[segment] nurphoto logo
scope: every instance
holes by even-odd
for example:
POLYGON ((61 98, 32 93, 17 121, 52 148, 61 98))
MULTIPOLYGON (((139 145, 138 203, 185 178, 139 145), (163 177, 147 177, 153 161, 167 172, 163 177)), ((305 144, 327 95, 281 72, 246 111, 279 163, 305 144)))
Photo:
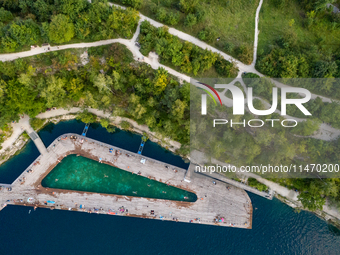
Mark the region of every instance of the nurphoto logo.
MULTIPOLYGON (((281 90, 281 115, 283 116, 287 115, 286 111, 287 105, 291 104, 296 106, 304 115, 308 116, 312 115, 303 105, 303 103, 307 103, 311 98, 311 93, 306 89, 302 88, 283 87, 281 90), (287 98, 287 93, 293 93, 304 94, 306 97, 291 99, 287 98)), ((233 107, 233 115, 245 115, 245 99, 242 90, 238 87, 232 84, 215 84, 215 88, 219 88, 226 89, 230 91, 232 95, 233 107)), ((272 104, 270 109, 262 110, 255 109, 253 103, 253 88, 248 86, 247 91, 247 104, 249 111, 255 115, 262 116, 269 115, 275 112, 277 108, 278 102, 278 89, 275 87, 273 87, 272 92, 272 104)), ((200 88, 201 89, 208 93, 204 94, 201 95, 201 115, 207 115, 207 94, 213 99, 215 105, 217 105, 216 101, 212 94, 208 90, 200 88)), ((252 119, 248 121, 248 126, 253 127, 262 127, 265 122, 260 119, 252 119), (254 125, 254 122, 259 122, 261 125, 254 125)), ((294 127, 297 125, 297 121, 293 119, 286 119, 280 122, 282 126, 287 127, 294 127), (288 122, 293 122, 296 123, 292 125, 288 125, 288 122)), ((221 105, 223 105, 220 97, 217 91, 209 85, 201 82, 198 83, 206 87, 212 91, 217 97, 221 105)), ((213 119, 213 128, 218 124, 227 124, 229 121, 225 119, 213 119)), ((240 122, 235 122, 233 123, 231 119, 230 122, 231 126, 237 124, 242 124, 245 128, 246 124, 246 121, 240 122)), ((280 121, 279 119, 267 119, 264 121, 270 121, 273 127, 275 121, 280 121)))

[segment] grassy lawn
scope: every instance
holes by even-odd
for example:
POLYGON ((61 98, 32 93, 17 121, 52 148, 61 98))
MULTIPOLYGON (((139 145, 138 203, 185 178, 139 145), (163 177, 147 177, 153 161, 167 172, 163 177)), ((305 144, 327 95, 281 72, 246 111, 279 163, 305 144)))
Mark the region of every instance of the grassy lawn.
MULTIPOLYGON (((154 13, 151 7, 157 5, 157 9, 163 8, 168 12, 179 12, 180 16, 180 19, 177 25, 168 25, 198 38, 198 33, 204 29, 210 31, 213 35, 211 40, 205 41, 209 44, 241 60, 241 61, 251 63, 252 59, 255 23, 255 14, 259 1, 260 0, 205 0, 199 1, 200 5, 199 10, 204 11, 204 19, 191 27, 185 26, 184 22, 187 14, 181 12, 178 4, 180 0, 143 0, 142 8, 139 11, 143 14, 158 21, 156 13, 154 13), (242 51, 240 47, 246 48, 247 53, 247 57, 242 57, 242 51), (220 37, 219 41, 216 40, 220 37)), ((121 5, 120 0, 111 1, 121 5)), ((166 22, 161 22, 166 25, 166 22)))
POLYGON ((310 47, 312 46, 317 47, 318 54, 323 55, 330 56, 339 49, 340 41, 340 31, 339 27, 332 23, 326 20, 328 19, 322 15, 317 15, 312 25, 308 27, 308 18, 305 10, 299 5, 297 1, 293 0, 285 1, 288 3, 283 7, 278 7, 275 0, 265 0, 263 3, 260 13, 260 17, 259 28, 260 32, 259 36, 258 55, 260 57, 264 54, 268 54, 270 50, 276 43, 279 38, 289 35, 295 37, 299 46, 304 47, 310 47))

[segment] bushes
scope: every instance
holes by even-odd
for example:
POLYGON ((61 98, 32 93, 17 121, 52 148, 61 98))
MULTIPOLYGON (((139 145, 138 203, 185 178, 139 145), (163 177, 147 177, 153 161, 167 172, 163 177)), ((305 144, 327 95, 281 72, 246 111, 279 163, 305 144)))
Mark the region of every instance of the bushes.
POLYGON ((2 7, 0 9, 0 22, 6 22, 13 19, 13 17, 12 13, 6 10, 2 7))
MULTIPOLYGON (((54 107, 90 107, 116 113, 120 116, 134 119, 141 125, 148 125, 153 131, 182 143, 189 143, 188 131, 189 127, 187 121, 189 114, 189 93, 187 84, 179 86, 179 82, 164 70, 160 69, 156 71, 144 63, 124 61, 130 59, 131 53, 125 46, 118 44, 90 48, 88 51, 90 62, 87 66, 78 65, 75 60, 83 51, 73 49, 69 50, 53 52, 16 60, 12 62, 0 62, 0 75, 5 80, 0 80, 1 93, 0 102, 0 126, 18 119, 19 114, 26 113, 33 117, 46 109, 50 104, 54 107), (99 89, 102 85, 99 78, 100 70, 104 70, 105 84, 111 90, 99 89), (53 69, 53 74, 45 74, 46 66, 45 60, 49 58, 49 68, 53 69), (107 84, 110 77, 112 85, 107 84), (99 60, 106 58, 104 62, 99 60)), ((86 111, 80 114, 77 118, 87 123, 97 122, 97 117, 86 111)), ((105 119, 100 122, 110 132, 114 132, 114 127, 105 119)))
POLYGON ((64 43, 69 41, 73 38, 75 33, 74 31, 74 27, 73 23, 70 23, 68 17, 62 14, 58 14, 58 15, 53 16, 50 24, 48 28, 48 36, 50 40, 54 42, 59 44, 64 43))
POLYGON ((111 121, 107 118, 101 118, 100 121, 101 126, 105 128, 107 128, 109 126, 110 122, 111 121))
POLYGON ((122 121, 120 124, 121 128, 127 130, 131 128, 131 124, 127 121, 122 121))
POLYGON ((203 41, 210 42, 210 43, 217 39, 217 35, 216 31, 211 28, 205 28, 198 33, 198 38, 203 41))
POLYGON ((199 5, 199 0, 180 0, 179 2, 179 6, 181 11, 187 14, 192 14, 196 12, 199 5))
POLYGON ((271 79, 265 78, 258 78, 260 77, 255 74, 251 73, 247 73, 242 75, 242 78, 247 87, 252 87, 253 89, 253 96, 255 95, 263 98, 270 102, 272 101, 272 93, 273 85, 270 80, 271 79))
POLYGON ((254 187, 260 191, 267 191, 268 189, 269 188, 265 185, 259 182, 254 178, 248 178, 248 185, 252 187, 254 187))
POLYGON ((155 50, 163 62, 174 64, 172 65, 179 67, 182 72, 188 73, 192 73, 195 75, 206 71, 213 67, 219 58, 219 63, 217 64, 219 74, 225 77, 231 77, 235 75, 237 71, 233 63, 228 62, 216 53, 214 53, 208 50, 204 50, 189 42, 181 42, 178 37, 172 35, 167 31, 167 27, 155 28, 147 21, 143 21, 141 25, 140 41, 141 47, 141 52, 146 56, 151 50, 155 50))
POLYGON ((1 39, 1 48, 9 52, 15 51, 16 49, 21 47, 25 45, 29 45, 36 44, 40 38, 40 32, 39 27, 33 20, 30 19, 26 20, 17 20, 12 22, 3 28, 3 35, 1 39))
POLYGON ((82 113, 78 114, 79 115, 75 118, 78 120, 80 120, 85 123, 92 123, 96 122, 97 116, 87 111, 83 111, 82 113))
POLYGON ((237 75, 237 69, 234 64, 228 61, 221 57, 219 57, 215 63, 215 67, 218 74, 224 77, 233 77, 237 75))
POLYGON ((305 136, 309 136, 313 134, 314 132, 318 130, 321 123, 322 122, 316 119, 314 120, 308 119, 308 120, 301 122, 291 131, 292 133, 305 136))
POLYGON ((192 15, 191 13, 187 15, 184 22, 185 26, 191 27, 195 25, 197 22, 197 18, 193 13, 192 15))
POLYGON ((30 119, 30 123, 31 127, 35 130, 39 130, 43 125, 45 121, 44 119, 35 118, 31 118, 33 119, 30 119))
POLYGON ((249 46, 244 44, 245 45, 241 45, 236 51, 238 59, 242 62, 249 65, 250 64, 251 64, 253 58, 252 54, 252 50, 249 46))
POLYGON ((167 16, 167 13, 165 9, 163 8, 159 8, 157 11, 156 15, 157 19, 161 21, 162 22, 164 22, 167 16))
POLYGON ((141 8, 142 4, 142 0, 120 0, 122 4, 130 6, 134 8, 134 9, 138 9, 141 8))
MULTIPOLYGON (((119 8, 111 7, 106 3, 99 1, 90 4, 85 0, 64 1, 59 1, 55 6, 43 1, 26 1, 25 6, 15 19, 5 25, 0 22, 0 51, 11 52, 22 49, 22 47, 45 42, 53 42, 59 44, 68 42, 75 37, 82 40, 101 40, 114 38, 118 36, 127 38, 132 36, 137 26, 139 18, 137 11, 131 8, 124 10, 119 8), (34 21, 36 16, 39 21, 46 21, 41 23, 34 21), (26 16, 25 20, 21 19, 21 16, 26 16), (52 9, 54 10, 52 15, 52 9)), ((8 21, 12 19, 8 12, 1 8, 0 11, 0 19, 4 21, 8 21)), ((135 0, 134 4, 141 0, 135 0)))
POLYGON ((168 12, 167 15, 166 19, 166 23, 170 25, 174 25, 178 24, 180 17, 179 12, 168 12))

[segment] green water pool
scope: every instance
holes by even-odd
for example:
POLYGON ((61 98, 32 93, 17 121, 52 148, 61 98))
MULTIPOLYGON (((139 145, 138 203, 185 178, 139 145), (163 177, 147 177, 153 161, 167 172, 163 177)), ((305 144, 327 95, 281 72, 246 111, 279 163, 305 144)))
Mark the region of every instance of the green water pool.
POLYGON ((197 198, 196 194, 156 181, 128 172, 112 166, 100 163, 94 160, 79 156, 74 155, 70 155, 65 158, 43 179, 42 184, 43 187, 62 189, 110 194, 152 198, 179 201, 195 202, 197 198))

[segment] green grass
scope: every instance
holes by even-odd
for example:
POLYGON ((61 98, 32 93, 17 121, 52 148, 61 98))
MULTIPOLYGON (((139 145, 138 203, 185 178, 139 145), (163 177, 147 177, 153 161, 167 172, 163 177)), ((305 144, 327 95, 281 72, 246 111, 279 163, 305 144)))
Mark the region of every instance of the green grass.
MULTIPOLYGON (((152 3, 158 4, 158 8, 165 8, 169 12, 175 12, 179 11, 180 15, 180 20, 178 24, 173 26, 168 25, 198 38, 198 33, 205 28, 207 28, 216 34, 216 39, 207 43, 231 55, 236 58, 239 58, 237 48, 243 45, 250 48, 251 54, 251 59, 249 59, 250 64, 252 60, 255 22, 255 14, 259 1, 260 0, 224 0, 220 1, 216 0, 200 0, 201 8, 205 13, 204 20, 190 28, 184 25, 184 22, 186 15, 180 11, 178 6, 179 0, 158 0, 143 0, 142 8, 139 11, 143 14, 153 19, 157 20, 156 16, 151 9, 152 3), (228 43, 234 46, 228 51, 224 46, 228 43), (219 41, 215 40, 220 37, 219 41), (167 1, 170 4, 166 4, 167 1)), ((111 1, 121 5, 119 0, 111 1)), ((163 24, 167 25, 166 23, 162 22, 163 24)))
POLYGON ((297 38, 299 45, 304 46, 317 45, 321 54, 326 54, 330 51, 334 52, 339 49, 340 41, 340 29, 338 28, 333 29, 330 24, 322 15, 315 18, 314 24, 309 27, 307 25, 307 20, 306 11, 294 0, 290 0, 283 8, 279 8, 275 5, 274 0, 267 0, 263 2, 260 14, 259 31, 260 29, 258 49, 258 55, 266 54, 275 43, 278 38, 287 34, 290 34, 297 38), (290 20, 294 20, 294 24, 290 26, 290 20))

